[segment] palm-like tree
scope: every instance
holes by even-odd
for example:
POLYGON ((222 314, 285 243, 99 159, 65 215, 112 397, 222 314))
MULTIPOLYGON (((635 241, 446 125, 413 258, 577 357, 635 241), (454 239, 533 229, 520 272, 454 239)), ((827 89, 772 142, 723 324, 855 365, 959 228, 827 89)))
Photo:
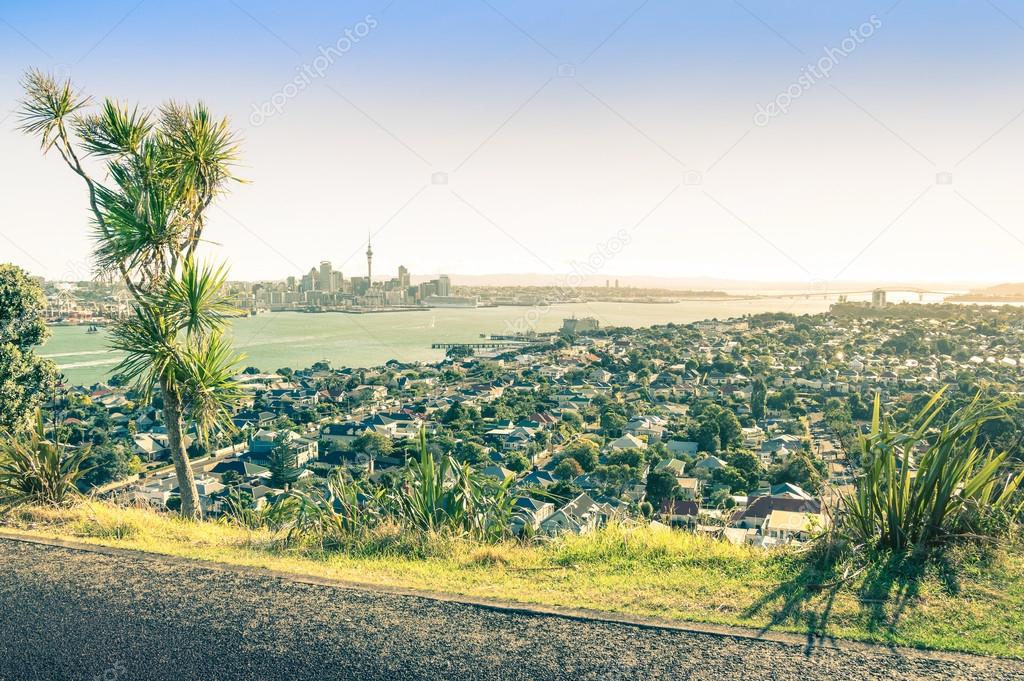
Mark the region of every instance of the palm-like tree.
POLYGON ((216 428, 229 427, 231 408, 240 395, 233 378, 243 357, 234 353, 223 333, 227 317, 233 311, 224 295, 226 269, 198 264, 195 252, 205 229, 205 210, 227 187, 238 146, 226 120, 215 120, 203 105, 166 104, 154 114, 107 99, 97 111, 89 112, 90 100, 73 89, 69 81, 59 83, 49 76, 33 69, 24 78, 25 97, 21 110, 22 130, 40 138, 44 154, 55 149, 69 168, 85 182, 94 225, 94 260, 98 276, 119 278, 133 297, 133 313, 113 330, 113 347, 127 354, 113 372, 125 374, 149 398, 158 387, 172 456, 180 489, 182 514, 190 519, 202 517, 196 487, 183 439, 186 422, 194 422, 202 441, 216 428), (103 182, 97 180, 82 161, 88 156, 98 159, 105 173, 103 182))

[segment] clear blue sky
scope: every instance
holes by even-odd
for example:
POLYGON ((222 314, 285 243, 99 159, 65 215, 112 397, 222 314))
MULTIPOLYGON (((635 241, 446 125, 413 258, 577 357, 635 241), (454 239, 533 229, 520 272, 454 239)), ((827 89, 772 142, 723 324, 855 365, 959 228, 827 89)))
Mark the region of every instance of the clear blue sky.
POLYGON ((592 272, 599 277, 632 274, 799 280, 864 279, 1002 280, 1016 278, 1024 246, 1021 180, 1024 134, 1024 2, 1010 0, 823 2, 710 1, 530 2, 490 0, 317 3, 236 1, 7 2, 0 11, 0 182, 0 257, 54 278, 87 270, 89 245, 83 193, 67 173, 14 130, 19 74, 32 65, 66 75, 88 93, 156 104, 165 99, 200 99, 233 120, 244 139, 243 184, 214 210, 215 257, 231 259, 236 277, 279 277, 305 270, 323 258, 358 274, 366 232, 375 232, 376 270, 386 274, 403 262, 416 273, 592 272), (827 78, 807 70, 830 62, 827 78), (774 101, 786 111, 765 114, 774 101))

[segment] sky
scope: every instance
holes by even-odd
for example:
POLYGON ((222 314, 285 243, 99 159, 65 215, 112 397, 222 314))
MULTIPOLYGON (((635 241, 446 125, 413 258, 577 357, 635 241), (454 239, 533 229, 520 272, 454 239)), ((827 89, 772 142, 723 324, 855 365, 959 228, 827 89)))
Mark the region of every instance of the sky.
POLYGON ((50 71, 92 95, 156 106, 167 100, 201 101, 230 120, 243 142, 238 184, 210 210, 208 258, 229 261, 234 279, 273 279, 300 274, 326 258, 347 276, 365 274, 366 235, 373 234, 374 273, 392 274, 401 263, 416 274, 537 273, 548 275, 711 277, 759 281, 1019 281, 1024 245, 1024 87, 1024 0, 895 0, 835 3, 755 0, 534 2, 503 0, 332 2, 217 0, 56 2, 0 1, 0 258, 52 279, 88 279, 91 246, 85 190, 55 156, 43 157, 36 142, 16 130, 20 75, 30 66, 50 71))

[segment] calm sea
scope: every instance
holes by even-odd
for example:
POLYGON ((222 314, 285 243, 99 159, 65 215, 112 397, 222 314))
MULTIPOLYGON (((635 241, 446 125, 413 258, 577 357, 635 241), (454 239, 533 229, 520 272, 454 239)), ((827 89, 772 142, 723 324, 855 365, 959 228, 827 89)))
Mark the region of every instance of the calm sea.
MULTIPOLYGON (((506 334, 531 328, 541 331, 558 330, 564 318, 594 316, 603 326, 648 326, 673 322, 680 323, 774 311, 802 314, 824 312, 833 301, 819 295, 811 298, 680 302, 671 304, 601 303, 558 305, 545 308, 513 307, 450 309, 356 315, 332 313, 315 314, 280 312, 233 320, 231 331, 237 348, 246 354, 245 364, 269 371, 284 367, 303 368, 325 358, 335 367, 364 367, 380 365, 391 359, 402 361, 439 361, 444 351, 431 349, 431 343, 479 341, 481 334, 506 334)), ((56 361, 69 381, 75 384, 90 384, 104 379, 121 355, 107 348, 107 331, 87 335, 85 327, 56 327, 40 353, 56 361)))

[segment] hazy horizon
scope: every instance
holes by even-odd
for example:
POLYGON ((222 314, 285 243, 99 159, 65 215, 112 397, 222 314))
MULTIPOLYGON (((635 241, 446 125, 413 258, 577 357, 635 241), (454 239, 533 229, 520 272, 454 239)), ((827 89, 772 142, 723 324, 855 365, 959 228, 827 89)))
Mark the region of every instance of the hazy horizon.
POLYGON ((580 272, 596 280, 636 278, 820 285, 848 282, 968 282, 964 286, 1017 281, 1024 241, 1019 150, 1024 138, 1024 95, 1012 87, 1024 49, 1024 1, 992 3, 896 1, 848 3, 838 7, 807 3, 705 2, 684 7, 655 2, 529 3, 465 0, 438 8, 401 0, 347 3, 344 7, 260 1, 53 3, 47 6, 14 0, 0 7, 0 153, 7 162, 0 166, 0 257, 50 279, 87 279, 91 247, 85 191, 55 155, 41 158, 37 142, 17 131, 18 78, 30 66, 68 76, 87 93, 156 106, 166 99, 205 101, 216 114, 228 116, 243 139, 240 183, 210 211, 208 255, 230 262, 232 280, 267 280, 302 274, 325 258, 348 277, 365 275, 366 234, 373 233, 374 273, 383 276, 404 265, 414 274, 445 273, 457 277, 557 277, 580 272))

